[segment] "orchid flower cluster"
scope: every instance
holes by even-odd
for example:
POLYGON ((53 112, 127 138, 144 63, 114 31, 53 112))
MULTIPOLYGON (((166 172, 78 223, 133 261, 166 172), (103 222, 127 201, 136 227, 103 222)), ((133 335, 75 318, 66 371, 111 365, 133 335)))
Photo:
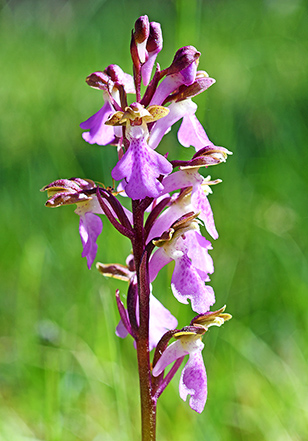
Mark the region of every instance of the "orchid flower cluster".
POLYGON ((193 97, 207 90, 216 81, 204 71, 197 70, 200 54, 193 46, 185 46, 177 51, 170 66, 162 70, 155 59, 162 48, 162 34, 160 24, 149 21, 148 16, 141 16, 136 22, 132 34, 130 48, 133 65, 133 75, 125 74, 118 65, 109 65, 105 70, 92 73, 86 79, 87 85, 102 91, 104 104, 100 110, 80 125, 85 131, 82 136, 86 142, 103 146, 110 144, 116 146, 118 159, 111 173, 113 181, 119 181, 117 191, 88 179, 77 178, 56 180, 43 188, 48 194, 47 207, 56 207, 69 204, 77 204, 75 212, 79 217, 79 231, 83 247, 82 256, 86 258, 90 270, 98 252, 97 239, 103 228, 102 218, 108 220, 118 232, 131 241, 132 253, 127 257, 125 265, 96 263, 100 274, 126 281, 128 286, 125 306, 118 289, 115 296, 120 318, 115 333, 120 337, 132 336, 137 353, 140 383, 143 440, 155 440, 156 401, 180 367, 187 354, 188 359, 182 370, 179 387, 180 397, 184 400, 190 395, 190 407, 199 413, 203 410, 207 396, 207 379, 202 354, 203 347, 202 337, 213 324, 219 326, 232 317, 222 307, 211 313, 210 308, 215 302, 214 290, 208 283, 214 270, 212 259, 208 251, 212 249, 210 241, 201 235, 201 226, 215 240, 218 236, 208 196, 212 192, 211 187, 222 181, 204 177, 199 170, 225 161, 230 152, 225 148, 216 146, 210 141, 196 116, 197 105, 192 101, 193 97), (153 294, 153 283, 161 269, 174 260, 174 266, 170 289, 179 302, 186 304, 190 301, 192 310, 197 314, 190 323, 179 329, 177 320, 153 294), (161 140, 178 120, 182 120, 177 134, 179 143, 185 147, 193 146, 195 150, 190 160, 170 159, 156 150, 161 140), (121 202, 125 196, 131 200, 131 210, 127 209, 121 202), (134 96, 128 101, 129 93, 134 96))

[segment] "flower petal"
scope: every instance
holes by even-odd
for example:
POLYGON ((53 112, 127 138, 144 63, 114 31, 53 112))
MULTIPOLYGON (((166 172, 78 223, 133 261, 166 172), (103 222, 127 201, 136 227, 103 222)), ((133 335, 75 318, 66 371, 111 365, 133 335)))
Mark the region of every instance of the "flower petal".
POLYGON ((138 199, 143 199, 148 196, 151 197, 158 197, 163 187, 157 178, 161 175, 166 175, 172 172, 172 166, 165 157, 152 150, 147 144, 145 139, 143 137, 139 138, 132 138, 128 150, 117 164, 112 171, 112 177, 116 180, 126 179, 127 183, 125 187, 125 191, 129 197, 135 200, 138 199))
POLYGON ((207 196, 203 190, 201 185, 194 187, 192 193, 191 198, 191 202, 196 212, 200 212, 199 217, 204 223, 205 227, 210 235, 215 239, 219 238, 218 237, 218 233, 216 229, 212 210, 209 202, 207 196))
POLYGON ((183 303, 188 303, 188 298, 191 302, 192 310, 198 313, 206 312, 215 302, 214 292, 212 287, 205 285, 204 282, 200 276, 198 270, 193 265, 187 254, 183 254, 183 256, 175 259, 175 266, 172 277, 171 284, 172 291, 177 300, 183 303))
POLYGON ((80 124, 80 127, 85 130, 89 130, 89 132, 83 132, 82 136, 84 140, 91 144, 106 145, 110 143, 115 140, 114 129, 112 126, 105 125, 105 123, 111 114, 115 112, 111 104, 107 100, 104 105, 98 112, 93 115, 87 120, 80 124))
POLYGON ((96 256, 97 250, 97 246, 96 241, 99 235, 101 234, 103 226, 102 221, 98 216, 90 212, 88 212, 80 216, 79 231, 83 247, 82 257, 86 257, 87 261, 87 265, 89 269, 90 269, 96 256))
POLYGON ((168 330, 176 328, 178 322, 176 318, 170 313, 168 309, 163 306, 162 303, 151 294, 150 299, 150 311, 149 334, 149 349, 150 351, 157 346, 157 344, 161 338, 168 330))
POLYGON ((209 139, 203 127, 197 118, 194 113, 187 113, 183 118, 183 120, 178 132, 178 139, 181 144, 185 147, 193 146, 197 151, 205 146, 210 145, 214 145, 209 139))
POLYGON ((149 265, 149 278, 150 282, 154 281, 157 275, 162 268, 166 265, 172 261, 172 258, 168 256, 165 252, 163 248, 158 248, 155 252, 151 258, 149 265))
POLYGON ((179 358, 183 357, 189 353, 187 349, 184 349, 184 348, 180 340, 177 340, 169 345, 163 353, 162 355, 156 364, 152 371, 152 376, 156 376, 160 375, 167 366, 172 363, 179 358))
POLYGON ((201 351, 198 351, 191 354, 187 363, 183 369, 181 375, 179 389, 180 396, 185 402, 188 395, 190 395, 190 399, 189 404, 192 409, 199 413, 203 411, 206 402, 207 396, 207 379, 206 372, 202 356, 201 351))

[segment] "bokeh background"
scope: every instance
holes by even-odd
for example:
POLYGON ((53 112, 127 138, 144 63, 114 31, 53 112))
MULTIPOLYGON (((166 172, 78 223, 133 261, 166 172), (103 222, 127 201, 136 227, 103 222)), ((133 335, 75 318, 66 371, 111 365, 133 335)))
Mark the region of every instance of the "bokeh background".
MULTIPOLYGON (((11 1, 1 3, 0 30, 0 63, 1 211, 0 434, 1 441, 130 441, 139 439, 139 397, 135 353, 131 339, 121 340, 115 337, 114 330, 119 318, 114 299, 115 288, 126 291, 125 283, 104 279, 94 268, 89 272, 82 258, 77 218, 72 207, 54 210, 44 208, 45 196, 39 189, 56 178, 75 176, 97 180, 111 186, 110 172, 115 162, 114 147, 91 146, 83 142, 78 124, 102 107, 101 93, 88 87, 83 79, 90 73, 115 63, 131 74, 129 51, 130 33, 137 17, 144 14, 163 25, 164 49, 157 58, 163 69, 170 64, 176 49, 190 43, 202 52, 199 68, 207 70, 218 82, 195 101, 199 104, 198 115, 212 141, 235 152, 228 162, 210 170, 212 178, 223 180, 210 197, 220 235, 211 253, 216 265, 212 280, 218 307, 226 303, 234 318, 222 328, 212 328, 204 338, 209 392, 205 411, 198 416, 179 397, 177 375, 158 402, 158 441, 189 441, 194 439, 217 441, 303 441, 308 439, 307 336, 307 230, 308 184, 307 76, 308 52, 307 2, 303 0, 248 0, 66 1, 11 1)), ((129 243, 115 234, 106 221, 99 242, 98 261, 123 263, 130 250, 129 243)), ((155 284, 155 294, 179 319, 179 325, 184 326, 193 316, 190 306, 177 304, 170 291, 171 266, 164 270, 155 284)), ((174 127, 161 143, 160 152, 169 151, 172 157, 190 158, 194 150, 179 147, 174 127)))

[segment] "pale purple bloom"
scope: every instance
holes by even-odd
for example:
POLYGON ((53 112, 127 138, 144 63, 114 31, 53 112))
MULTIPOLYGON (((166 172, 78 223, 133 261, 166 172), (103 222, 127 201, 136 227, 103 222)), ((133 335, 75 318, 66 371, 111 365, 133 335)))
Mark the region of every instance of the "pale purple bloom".
POLYGON ((112 177, 116 180, 124 180, 123 187, 127 195, 134 200, 139 199, 143 199, 148 196, 154 198, 158 197, 164 187, 158 179, 162 175, 166 175, 172 172, 173 167, 166 158, 150 148, 147 142, 148 136, 147 120, 154 121, 163 116, 168 112, 165 108, 157 106, 150 109, 153 115, 139 103, 133 103, 124 114, 119 112, 108 122, 115 125, 126 124, 126 137, 129 142, 128 148, 124 155, 112 170, 112 177), (135 120, 139 121, 139 125, 134 123, 135 120))
POLYGON ((189 404, 192 409, 199 413, 203 412, 207 397, 207 379, 206 372, 201 352, 204 347, 200 337, 195 335, 184 335, 179 337, 175 342, 171 343, 164 352, 152 370, 152 375, 156 377, 162 373, 166 367, 178 359, 188 354, 189 358, 182 371, 179 386, 180 397, 185 401, 188 395, 190 395, 190 399, 189 404))
POLYGON ((212 260, 207 251, 212 248, 210 242, 201 236, 198 231, 191 230, 181 234, 179 230, 170 242, 167 242, 156 250, 149 263, 149 277, 151 282, 155 279, 160 269, 173 260, 175 261, 175 265, 171 281, 171 286, 174 296, 182 303, 187 303, 190 299, 192 308, 195 312, 200 313, 208 311, 215 301, 213 288, 203 283, 210 280, 208 274, 213 273, 214 269, 212 260))
POLYGON ((79 226, 79 231, 83 247, 82 257, 86 257, 88 269, 90 269, 96 256, 97 250, 96 240, 101 233, 103 227, 102 220, 95 214, 104 214, 104 213, 98 202, 95 192, 95 185, 93 181, 89 180, 85 180, 78 178, 72 179, 63 179, 55 181, 41 189, 43 190, 47 190, 49 196, 51 196, 46 203, 47 206, 52 207, 56 207, 66 205, 76 204, 77 206, 75 213, 79 215, 80 219, 79 226))
POLYGON ((100 218, 94 214, 90 212, 86 212, 80 216, 79 231, 83 247, 82 257, 86 257, 87 261, 87 265, 89 269, 90 269, 95 259, 97 252, 98 247, 96 241, 99 235, 101 234, 103 226, 102 222, 100 218))
MULTIPOLYGON (((163 306, 162 303, 151 294, 150 295, 150 304, 149 337, 149 350, 154 349, 161 338, 168 330, 176 328, 177 324, 176 318, 170 313, 168 309, 163 306)), ((121 319, 116 329, 116 335, 124 339, 130 332, 130 328, 126 328, 122 320, 121 319)), ((136 310, 136 315, 137 321, 139 324, 139 312, 138 303, 137 301, 136 310)), ((128 323, 129 321, 127 311, 126 310, 127 318, 128 323)))

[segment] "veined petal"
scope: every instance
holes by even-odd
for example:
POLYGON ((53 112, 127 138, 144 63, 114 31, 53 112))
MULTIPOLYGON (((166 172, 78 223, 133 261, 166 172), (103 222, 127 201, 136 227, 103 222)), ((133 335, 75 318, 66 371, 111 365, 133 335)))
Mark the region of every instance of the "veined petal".
POLYGON ((96 215, 90 212, 86 212, 86 213, 80 216, 79 231, 83 247, 82 257, 86 257, 87 261, 88 268, 90 269, 96 256, 97 250, 97 246, 96 241, 99 235, 101 234, 103 226, 101 219, 96 215))
POLYGON ((215 302, 214 292, 212 287, 205 285, 197 270, 193 265, 187 254, 183 254, 182 257, 175 258, 175 266, 172 277, 171 284, 172 291, 177 300, 185 304, 190 300, 193 311, 200 313, 208 311, 215 302))
POLYGON ((203 411, 206 402, 207 396, 207 379, 206 372, 201 352, 201 350, 195 352, 191 354, 187 363, 183 369, 181 375, 179 389, 180 396, 185 402, 188 395, 190 395, 190 399, 189 404, 192 409, 199 413, 203 411))
POLYGON ((148 196, 151 197, 158 197, 163 187, 157 178, 161 175, 166 175, 172 172, 172 166, 167 159, 150 148, 147 143, 144 137, 138 138, 131 138, 128 150, 117 164, 112 171, 112 177, 116 180, 126 179, 127 184, 124 189, 128 196, 135 200, 138 199, 143 199, 148 196))

